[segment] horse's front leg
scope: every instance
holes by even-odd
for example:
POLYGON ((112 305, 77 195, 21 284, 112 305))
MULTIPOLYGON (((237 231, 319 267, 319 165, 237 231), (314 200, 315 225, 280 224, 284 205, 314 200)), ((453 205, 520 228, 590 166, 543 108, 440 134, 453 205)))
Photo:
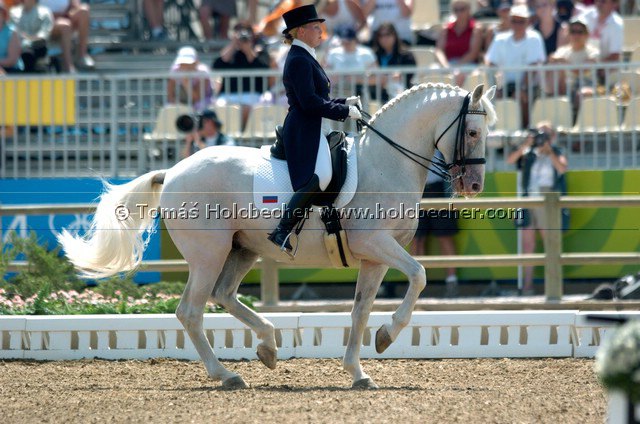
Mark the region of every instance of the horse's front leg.
POLYGON ((424 267, 419 263, 390 235, 382 234, 369 242, 369 246, 376 246, 364 254, 368 259, 388 265, 389 267, 397 269, 407 276, 409 281, 409 286, 401 305, 393 315, 391 325, 383 325, 378 331, 376 335, 376 351, 380 353, 384 352, 389 345, 394 341, 402 329, 408 325, 413 310, 420 294, 426 286, 426 273, 424 267))
POLYGON ((383 278, 389 268, 385 265, 363 260, 361 264, 356 285, 354 305, 351 313, 352 321, 352 326, 343 362, 344 369, 352 375, 352 388, 362 388, 366 389, 379 387, 373 381, 362 369, 360 362, 360 348, 362 344, 363 336, 376 294, 383 278))

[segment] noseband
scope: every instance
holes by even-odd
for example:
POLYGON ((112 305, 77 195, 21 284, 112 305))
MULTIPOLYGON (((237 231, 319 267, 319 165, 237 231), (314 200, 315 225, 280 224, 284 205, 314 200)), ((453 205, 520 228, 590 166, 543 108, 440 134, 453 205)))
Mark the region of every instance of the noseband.
MULTIPOLYGON (((468 108, 472 94, 468 93, 465 97, 460 111, 456 117, 436 140, 435 147, 437 149, 440 140, 456 122, 458 123, 454 149, 453 162, 447 163, 441 159, 436 157, 429 159, 398 144, 372 126, 367 122, 361 119, 357 121, 358 127, 367 127, 398 151, 405 156, 422 167, 441 177, 448 182, 460 178, 465 175, 466 169, 466 165, 481 165, 486 163, 486 158, 466 158, 465 153, 466 115, 473 114, 482 115, 486 116, 487 112, 480 110, 469 110, 468 108), (454 176, 450 176, 449 171, 455 166, 460 166, 460 171, 454 176), (417 159, 429 162, 430 165, 426 165, 417 159)), ((370 119, 371 115, 366 112, 361 110, 362 115, 370 119)))

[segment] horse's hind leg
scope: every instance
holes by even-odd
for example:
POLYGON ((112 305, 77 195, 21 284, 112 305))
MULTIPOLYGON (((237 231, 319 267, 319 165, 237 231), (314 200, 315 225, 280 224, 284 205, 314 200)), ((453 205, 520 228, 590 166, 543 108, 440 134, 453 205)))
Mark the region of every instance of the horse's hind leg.
POLYGON ((204 364, 209 376, 214 379, 222 381, 222 387, 228 389, 246 388, 247 386, 240 376, 226 369, 217 359, 203 329, 203 317, 204 307, 222 267, 222 262, 228 252, 217 252, 221 255, 217 257, 211 255, 206 262, 202 260, 197 263, 190 263, 190 271, 188 281, 176 312, 177 317, 182 323, 204 364))
POLYGON ((374 389, 378 387, 373 381, 362 369, 360 362, 360 348, 370 312, 378 289, 382 280, 388 269, 386 265, 378 264, 362 260, 357 281, 355 299, 351 314, 352 320, 352 326, 343 362, 343 366, 352 376, 352 388, 374 389))
POLYGON ((237 298, 237 290, 244 276, 251 270, 259 256, 253 252, 243 248, 233 248, 229 254, 212 293, 215 302, 254 331, 259 339, 264 341, 257 346, 257 354, 260 360, 270 369, 276 369, 277 350, 274 326, 268 321, 242 303, 237 298))

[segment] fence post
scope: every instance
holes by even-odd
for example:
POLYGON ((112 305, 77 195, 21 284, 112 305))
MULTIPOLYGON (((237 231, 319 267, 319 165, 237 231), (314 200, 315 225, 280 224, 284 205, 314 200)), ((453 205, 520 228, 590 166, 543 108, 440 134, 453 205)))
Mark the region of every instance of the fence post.
POLYGON ((562 246, 562 230, 561 209, 559 205, 560 194, 557 192, 546 192, 544 198, 544 210, 546 225, 544 232, 545 268, 545 279, 544 284, 546 301, 560 301, 563 294, 563 280, 561 260, 562 246))
POLYGON ((263 257, 261 267, 261 297, 263 305, 274 306, 278 304, 279 300, 279 280, 277 263, 272 259, 263 257))

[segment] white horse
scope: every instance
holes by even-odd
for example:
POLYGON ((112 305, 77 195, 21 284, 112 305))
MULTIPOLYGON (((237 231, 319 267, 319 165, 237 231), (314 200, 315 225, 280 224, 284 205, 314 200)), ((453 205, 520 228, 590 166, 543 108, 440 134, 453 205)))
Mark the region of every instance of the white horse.
MULTIPOLYGON (((176 313, 203 361, 210 378, 221 381, 224 388, 235 389, 248 387, 239 375, 228 370, 218 361, 203 331, 203 309, 209 297, 254 331, 261 342, 257 347, 257 355, 268 368, 275 369, 277 350, 274 325, 238 301, 236 295, 242 279, 260 256, 287 262, 290 258, 267 240, 267 233, 275 228, 277 219, 207 219, 206 214, 193 212, 192 208, 215 204, 231 209, 234 203, 241 207, 253 202, 252 183, 256 163, 260 158, 259 149, 243 147, 214 147, 202 150, 166 170, 152 171, 120 186, 107 186, 97 207, 90 231, 83 239, 63 232, 59 239, 71 261, 88 276, 103 277, 134 268, 139 264, 145 246, 143 234, 153 227, 154 221, 141 205, 173 212, 171 219, 164 218, 170 236, 189 265, 189 278, 176 313)), ((459 88, 441 84, 422 84, 406 91, 383 106, 368 123, 403 148, 425 158, 432 158, 436 144, 449 166, 444 167, 452 175, 454 191, 459 195, 474 196, 483 190, 485 142, 489 125, 497 119, 490 101, 495 91, 494 86, 483 95, 483 85, 477 86, 471 95, 459 88)), ((360 365, 360 346, 376 293, 389 267, 396 268, 406 275, 410 283, 406 294, 391 323, 381 326, 376 336, 376 348, 379 353, 385 350, 408 323, 419 295, 426 285, 425 269, 402 247, 411 242, 418 220, 413 216, 394 219, 382 216, 377 219, 344 219, 342 225, 348 236, 348 245, 359 266, 352 317, 352 326, 342 366, 352 376, 352 388, 378 388, 360 365)), ((375 208, 378 202, 383 209, 419 204, 427 174, 425 167, 407 158, 367 127, 357 142, 358 188, 347 208, 375 208)), ((323 242, 322 226, 317 213, 312 213, 299 241, 300 248, 295 259, 299 265, 323 268, 332 266, 323 242)))

